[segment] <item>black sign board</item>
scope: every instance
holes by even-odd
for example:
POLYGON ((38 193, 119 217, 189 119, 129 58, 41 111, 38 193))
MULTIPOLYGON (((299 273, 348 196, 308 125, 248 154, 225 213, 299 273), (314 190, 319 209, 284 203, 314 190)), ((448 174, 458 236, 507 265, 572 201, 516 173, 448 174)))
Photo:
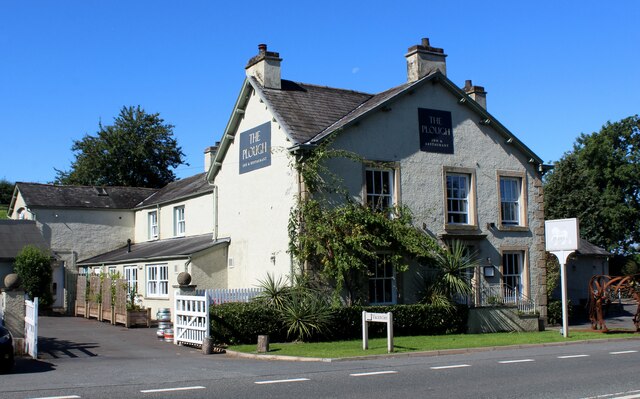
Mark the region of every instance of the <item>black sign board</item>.
POLYGON ((419 133, 420 141, 420 151, 449 154, 453 154, 454 150, 452 121, 451 112, 446 111, 418 108, 419 133))
POLYGON ((271 123, 268 122, 239 134, 239 173, 241 174, 265 167, 271 165, 271 123))

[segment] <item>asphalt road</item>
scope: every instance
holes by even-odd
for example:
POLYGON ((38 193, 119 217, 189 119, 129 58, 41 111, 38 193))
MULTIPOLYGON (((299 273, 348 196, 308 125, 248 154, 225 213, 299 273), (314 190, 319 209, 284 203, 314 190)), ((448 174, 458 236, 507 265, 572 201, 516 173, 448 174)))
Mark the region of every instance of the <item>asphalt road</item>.
POLYGON ((78 318, 40 318, 41 360, 20 359, 14 374, 0 376, 0 398, 115 398, 239 398, 250 397, 273 398, 364 398, 393 397, 464 398, 640 398, 640 340, 632 340, 486 351, 444 356, 409 356, 326 363, 293 362, 234 359, 224 355, 204 355, 198 350, 157 341, 154 329, 127 329, 78 318))

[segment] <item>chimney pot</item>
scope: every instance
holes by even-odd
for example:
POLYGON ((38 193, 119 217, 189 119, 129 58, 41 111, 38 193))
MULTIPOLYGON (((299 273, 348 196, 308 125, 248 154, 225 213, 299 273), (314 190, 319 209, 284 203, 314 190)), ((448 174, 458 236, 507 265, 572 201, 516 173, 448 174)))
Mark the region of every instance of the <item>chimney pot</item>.
POLYGON ((267 44, 258 44, 258 54, 250 59, 245 68, 246 76, 255 78, 264 88, 281 89, 281 79, 280 64, 282 60, 277 52, 267 51, 267 44))
POLYGON ((472 84, 472 80, 466 80, 465 85, 463 89, 469 96, 481 106, 486 110, 486 92, 483 86, 476 86, 472 84))
POLYGON ((444 50, 441 48, 432 47, 430 44, 429 38, 422 38, 421 44, 415 45, 409 48, 405 57, 407 61, 407 80, 410 82, 414 82, 432 73, 436 70, 439 70, 442 74, 446 75, 446 64, 444 50))

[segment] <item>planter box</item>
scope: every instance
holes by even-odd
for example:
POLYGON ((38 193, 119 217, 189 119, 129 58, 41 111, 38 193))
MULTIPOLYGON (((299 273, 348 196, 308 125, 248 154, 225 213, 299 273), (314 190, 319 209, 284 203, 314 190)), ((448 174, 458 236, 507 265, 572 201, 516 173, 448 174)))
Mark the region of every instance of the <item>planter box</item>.
POLYGON ((75 315, 76 317, 81 316, 86 318, 87 316, 88 303, 89 302, 76 300, 75 309, 75 315))
POLYGON ((110 322, 110 324, 115 324, 115 321, 114 314, 115 316, 114 307, 110 306, 108 307, 103 307, 101 311, 101 320, 110 322))
POLYGON ((89 302, 88 309, 88 313, 86 317, 89 318, 95 318, 99 320, 101 319, 101 317, 102 307, 100 303, 89 302))
POLYGON ((151 317, 151 308, 147 308, 142 310, 126 310, 126 313, 115 313, 115 323, 123 324, 128 328, 138 326, 150 327, 151 317))

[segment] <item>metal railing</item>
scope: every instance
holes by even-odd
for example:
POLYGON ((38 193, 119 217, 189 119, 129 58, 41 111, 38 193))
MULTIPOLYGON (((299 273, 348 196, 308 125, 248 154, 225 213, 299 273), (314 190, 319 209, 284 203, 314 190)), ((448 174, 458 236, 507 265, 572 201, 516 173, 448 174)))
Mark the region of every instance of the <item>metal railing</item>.
POLYGON ((519 290, 518 287, 514 288, 504 284, 482 284, 479 293, 479 306, 513 306, 517 307, 518 311, 524 314, 536 314, 538 310, 535 300, 530 299, 519 290))

